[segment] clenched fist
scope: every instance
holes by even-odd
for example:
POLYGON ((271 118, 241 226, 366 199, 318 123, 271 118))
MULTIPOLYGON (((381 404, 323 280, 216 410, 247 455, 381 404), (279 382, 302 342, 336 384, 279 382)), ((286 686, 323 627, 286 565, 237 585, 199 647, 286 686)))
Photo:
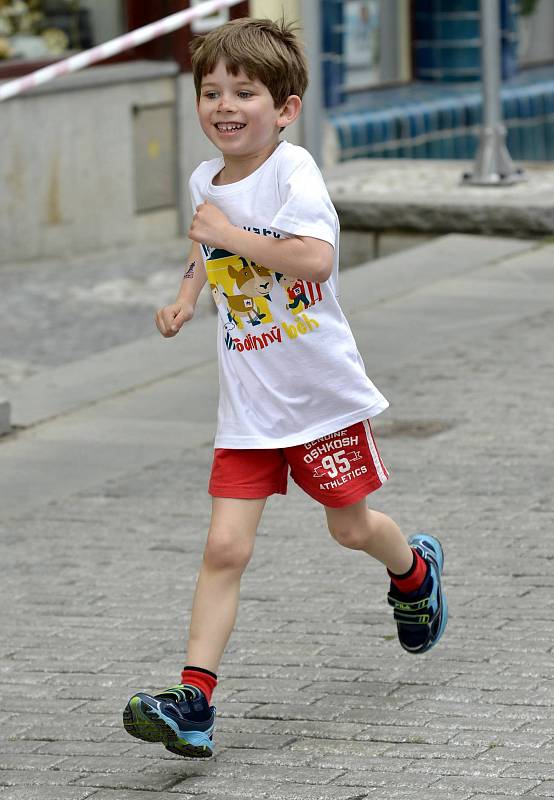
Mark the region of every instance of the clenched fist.
POLYGON ((194 308, 191 304, 185 303, 176 303, 165 306, 155 314, 155 322, 158 329, 163 336, 167 338, 175 336, 179 331, 184 323, 190 320, 193 316, 194 312, 194 308))
POLYGON ((228 218, 218 207, 208 201, 204 201, 196 209, 188 235, 191 240, 217 248, 225 249, 228 234, 233 227, 228 218))

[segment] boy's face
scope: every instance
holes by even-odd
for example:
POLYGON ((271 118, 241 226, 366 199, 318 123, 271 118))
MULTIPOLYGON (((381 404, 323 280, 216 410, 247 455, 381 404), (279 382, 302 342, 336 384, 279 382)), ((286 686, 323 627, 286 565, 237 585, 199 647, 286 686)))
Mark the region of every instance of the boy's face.
POLYGON ((258 79, 251 80, 241 69, 236 76, 227 72, 225 62, 220 60, 212 72, 203 77, 197 109, 200 123, 205 134, 224 156, 241 158, 260 154, 267 148, 272 149, 277 141, 280 127, 284 127, 280 109, 275 108, 273 99, 267 87, 258 79))

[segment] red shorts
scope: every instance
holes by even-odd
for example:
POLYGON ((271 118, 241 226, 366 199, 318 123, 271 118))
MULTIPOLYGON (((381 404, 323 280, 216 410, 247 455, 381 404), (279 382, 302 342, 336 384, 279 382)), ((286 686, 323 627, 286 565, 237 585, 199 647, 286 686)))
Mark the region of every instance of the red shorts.
POLYGON ((310 496, 325 506, 337 508, 353 504, 381 486, 388 478, 388 473, 382 461, 372 433, 369 421, 364 420, 349 427, 305 444, 279 449, 215 449, 209 488, 211 496, 234 498, 263 498, 275 493, 286 494, 289 467, 294 481, 310 496))

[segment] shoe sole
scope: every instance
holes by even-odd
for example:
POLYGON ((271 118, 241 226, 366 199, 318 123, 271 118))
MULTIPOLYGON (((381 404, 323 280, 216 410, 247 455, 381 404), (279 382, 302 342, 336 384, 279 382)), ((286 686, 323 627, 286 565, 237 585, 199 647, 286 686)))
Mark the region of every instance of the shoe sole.
POLYGON ((208 734, 201 731, 194 731, 177 733, 172 725, 177 725, 161 712, 155 700, 147 695, 138 694, 132 697, 125 708, 123 714, 123 724, 126 731, 132 736, 151 743, 161 743, 171 752, 186 758, 210 758, 213 753, 213 746, 208 734))
POLYGON ((441 584, 441 623, 434 639, 425 649, 413 651, 404 648, 408 652, 418 654, 429 652, 439 641, 443 634, 448 620, 448 606, 446 597, 442 591, 442 582, 441 578, 444 564, 444 553, 442 545, 438 539, 428 534, 414 534, 408 538, 408 545, 413 546, 420 545, 424 550, 428 549, 420 543, 420 538, 430 539, 439 550, 433 556, 437 562, 439 576, 439 580, 441 584))

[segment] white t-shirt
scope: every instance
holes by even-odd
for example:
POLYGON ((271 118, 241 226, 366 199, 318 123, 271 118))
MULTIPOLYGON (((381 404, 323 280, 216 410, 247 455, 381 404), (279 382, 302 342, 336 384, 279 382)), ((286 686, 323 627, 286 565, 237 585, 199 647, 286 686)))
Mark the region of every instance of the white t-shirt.
POLYGON ((222 210, 233 224, 262 236, 284 238, 296 235, 314 237, 328 242, 335 248, 332 276, 322 284, 286 277, 237 254, 201 245, 211 291, 218 308, 218 347, 220 394, 215 448, 280 448, 306 443, 382 412, 389 404, 367 376, 350 328, 337 300, 339 233, 338 218, 317 165, 306 150, 283 140, 259 168, 242 180, 226 185, 213 185, 212 180, 224 167, 223 157, 202 162, 192 174, 189 185, 194 209, 206 199, 222 210))

